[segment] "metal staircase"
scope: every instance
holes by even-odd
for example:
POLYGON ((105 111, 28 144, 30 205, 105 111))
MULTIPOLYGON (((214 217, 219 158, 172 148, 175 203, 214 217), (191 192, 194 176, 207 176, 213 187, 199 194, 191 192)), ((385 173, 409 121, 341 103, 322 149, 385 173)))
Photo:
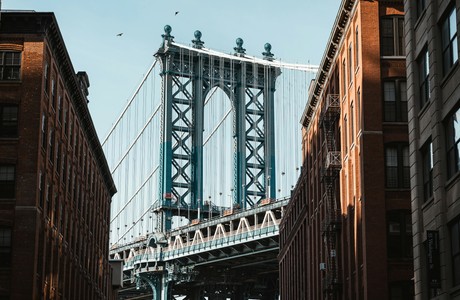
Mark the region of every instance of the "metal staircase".
POLYGON ((321 179, 324 189, 323 201, 326 207, 326 213, 323 220, 321 229, 326 246, 327 260, 326 259, 325 274, 322 282, 324 292, 327 299, 338 299, 341 285, 340 282, 338 266, 338 233, 341 227, 341 214, 339 202, 337 196, 339 181, 339 174, 341 167, 341 154, 340 150, 337 146, 339 142, 338 124, 340 113, 340 104, 339 95, 335 94, 329 94, 326 98, 326 102, 321 117, 320 124, 326 140, 326 153, 323 168, 321 174, 321 179))

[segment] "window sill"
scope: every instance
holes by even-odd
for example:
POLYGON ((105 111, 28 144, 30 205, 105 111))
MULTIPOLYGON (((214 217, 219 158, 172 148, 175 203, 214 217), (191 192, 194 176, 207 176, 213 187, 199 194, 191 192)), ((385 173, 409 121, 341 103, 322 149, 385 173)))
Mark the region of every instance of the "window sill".
POLYGON ((3 84, 1 85, 6 84, 4 85, 11 84, 22 84, 22 80, 18 79, 20 80, 0 80, 0 84, 3 84))
POLYGON ((384 59, 389 60, 393 59, 396 60, 405 60, 406 58, 406 56, 381 56, 380 59, 384 59))
POLYGON ((443 89, 449 80, 453 75, 455 71, 456 70, 457 70, 459 62, 459 59, 457 59, 457 60, 451 67, 446 75, 444 75, 441 81, 441 86, 443 89))
POLYGON ((423 211, 427 210, 429 206, 431 206, 434 202, 434 196, 431 196, 429 199, 425 200, 422 198, 423 204, 422 202, 421 208, 422 206, 422 211, 423 211))
POLYGON ((382 125, 386 126, 390 125, 391 126, 407 126, 408 124, 408 122, 406 121, 384 121, 383 120, 382 125))
POLYGON ((420 109, 420 110, 418 114, 418 118, 420 119, 425 113, 428 109, 428 106, 429 108, 431 102, 429 98, 423 105, 420 109))
POLYGON ((422 21, 424 17, 424 16, 426 13, 426 8, 425 8, 420 15, 421 16, 418 16, 414 26, 415 31, 421 22, 422 24, 422 21))
POLYGON ((460 294, 460 285, 457 285, 449 289, 449 292, 451 296, 459 296, 460 294))
POLYGON ((19 141, 19 137, 1 137, 0 135, 0 140, 3 141, 10 141, 12 142, 19 141))
POLYGON ((393 188, 385 187, 385 192, 410 192, 410 188, 409 187, 407 188, 399 187, 393 188))
POLYGON ((445 189, 447 190, 451 188, 454 183, 458 181, 460 177, 460 171, 457 171, 456 173, 451 176, 452 177, 446 180, 445 189))

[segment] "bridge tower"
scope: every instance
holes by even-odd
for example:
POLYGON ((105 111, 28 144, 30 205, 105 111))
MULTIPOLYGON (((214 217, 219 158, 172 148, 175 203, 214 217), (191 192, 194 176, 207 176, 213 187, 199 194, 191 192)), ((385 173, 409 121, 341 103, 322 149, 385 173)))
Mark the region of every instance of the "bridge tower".
MULTIPOLYGON (((165 232, 171 229, 173 216, 187 213, 192 220, 219 213, 210 204, 203 201, 203 129, 205 99, 212 89, 218 87, 227 95, 231 102, 233 122, 233 208, 247 209, 267 198, 272 199, 276 198, 275 174, 274 97, 275 81, 280 72, 279 68, 268 64, 254 63, 252 59, 246 57, 242 39, 237 39, 234 55, 224 55, 204 48, 200 32, 196 30, 192 48, 176 44, 172 35, 170 25, 165 25, 162 45, 155 55, 161 63, 162 89, 161 149, 160 154, 160 183, 158 200, 154 206, 158 221, 156 231, 165 232)), ((271 46, 265 44, 264 60, 272 60, 271 46)))

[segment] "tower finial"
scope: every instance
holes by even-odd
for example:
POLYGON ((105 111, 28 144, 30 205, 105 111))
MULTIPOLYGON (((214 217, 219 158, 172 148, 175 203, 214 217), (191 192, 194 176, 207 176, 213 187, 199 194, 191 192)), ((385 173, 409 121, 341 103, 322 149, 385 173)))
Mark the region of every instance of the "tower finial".
POLYGON ((201 40, 202 33, 198 30, 197 29, 194 33, 195 38, 196 39, 192 40, 193 44, 193 47, 199 49, 203 48, 203 46, 204 42, 202 41, 201 40))
POLYGON ((272 47, 270 43, 266 43, 264 46, 265 52, 261 53, 265 56, 263 57, 265 60, 272 61, 275 59, 273 58, 274 54, 270 52, 272 47))
POLYGON ((173 40, 174 36, 171 35, 172 29, 173 28, 169 25, 165 25, 164 28, 165 34, 162 34, 162 36, 164 40, 164 42, 169 42, 167 43, 173 42, 173 40))
POLYGON ((234 47, 235 53, 235 55, 240 56, 244 56, 246 49, 245 50, 242 46, 244 42, 242 38, 237 38, 236 41, 237 47, 234 47))

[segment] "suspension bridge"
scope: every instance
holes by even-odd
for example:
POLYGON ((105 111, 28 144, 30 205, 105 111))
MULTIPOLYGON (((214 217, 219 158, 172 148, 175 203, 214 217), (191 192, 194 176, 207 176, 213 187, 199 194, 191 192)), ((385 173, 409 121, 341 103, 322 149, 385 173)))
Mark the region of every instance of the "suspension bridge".
POLYGON ((286 63, 275 59, 269 43, 265 45, 262 59, 247 55, 242 39, 238 38, 231 54, 205 48, 200 31, 196 31, 191 45, 176 43, 168 24, 164 29, 163 40, 146 74, 102 143, 118 192, 112 200, 110 230, 111 258, 123 260, 123 285, 119 294, 120 299, 217 299, 277 299, 278 287, 278 225, 300 172, 301 160, 301 127, 299 123, 308 94, 308 87, 317 70, 317 66, 286 63))

